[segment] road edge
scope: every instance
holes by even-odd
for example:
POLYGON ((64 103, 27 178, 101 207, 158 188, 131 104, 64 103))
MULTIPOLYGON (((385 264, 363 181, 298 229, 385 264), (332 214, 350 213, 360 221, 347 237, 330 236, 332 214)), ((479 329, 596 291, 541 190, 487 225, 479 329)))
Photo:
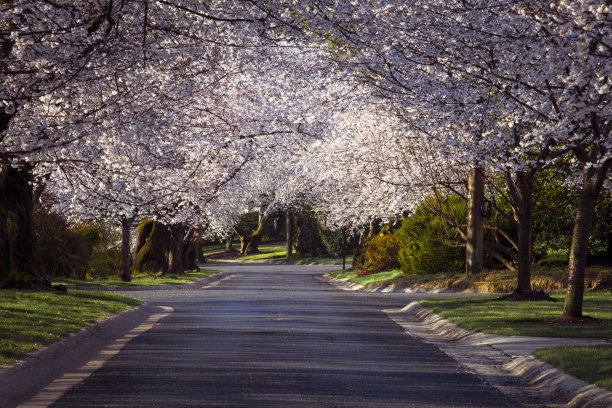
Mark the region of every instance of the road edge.
MULTIPOLYGON (((4 369, 0 370, 0 408, 15 407, 29 400, 54 381, 66 373, 79 369, 92 360, 92 355, 97 355, 96 361, 105 361, 113 355, 108 354, 106 358, 97 354, 119 340, 126 339, 119 349, 123 347, 133 336, 127 337, 130 333, 145 325, 150 328, 158 321, 172 312, 172 308, 165 306, 142 305, 135 308, 124 311, 97 322, 69 335, 58 341, 35 351, 4 369)), ((27 404, 23 406, 48 406, 37 404, 27 404)))
MULTIPOLYGON (((533 392, 550 400, 562 403, 564 407, 581 408, 606 408, 612 406, 612 392, 585 382, 567 374, 563 371, 541 361, 530 355, 519 357, 511 356, 489 345, 484 346, 480 340, 485 335, 464 329, 445 319, 416 302, 412 302, 401 310, 384 310, 396 323, 405 328, 408 334, 421 338, 442 348, 444 352, 484 377, 495 379, 495 374, 491 370, 498 368, 509 374, 513 380, 529 386, 533 392), (430 330, 435 332, 437 339, 425 336, 410 327, 410 323, 393 317, 398 314, 405 314, 419 322, 428 325, 430 330), (486 363, 469 361, 471 357, 462 356, 471 349, 478 353, 475 349, 485 347, 485 352, 481 358, 489 360, 489 365, 496 365, 488 367, 486 363), (454 353, 452 347, 459 348, 454 353)), ((507 385, 496 384, 494 380, 488 382, 505 393, 509 390, 507 385)))

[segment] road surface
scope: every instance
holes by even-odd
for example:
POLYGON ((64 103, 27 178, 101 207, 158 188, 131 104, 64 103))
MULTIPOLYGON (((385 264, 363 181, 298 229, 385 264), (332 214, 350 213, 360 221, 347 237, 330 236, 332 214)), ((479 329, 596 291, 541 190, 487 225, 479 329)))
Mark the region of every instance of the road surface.
POLYGON ((72 389, 52 406, 57 407, 337 407, 520 407, 434 347, 408 335, 380 310, 387 308, 400 308, 421 295, 341 292, 315 278, 331 267, 233 263, 213 266, 232 274, 217 286, 202 290, 169 290, 128 292, 152 304, 173 306, 176 310, 152 329, 133 340, 101 369, 72 389))

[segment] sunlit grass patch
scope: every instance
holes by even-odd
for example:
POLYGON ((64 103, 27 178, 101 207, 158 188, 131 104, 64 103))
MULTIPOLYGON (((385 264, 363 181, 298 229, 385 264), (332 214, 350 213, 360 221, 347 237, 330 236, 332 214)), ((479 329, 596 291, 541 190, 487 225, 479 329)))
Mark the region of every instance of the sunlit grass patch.
POLYGON ((348 278, 349 279, 356 278, 359 271, 357 270, 352 269, 348 269, 346 270, 336 270, 328 272, 330 276, 331 276, 338 279, 344 279, 348 278))
POLYGON ((221 271, 209 269, 202 269, 198 272, 187 272, 183 274, 147 275, 133 276, 131 282, 124 282, 117 277, 106 279, 86 280, 86 281, 74 279, 60 278, 52 278, 53 284, 62 284, 68 286, 98 286, 105 287, 128 286, 151 286, 178 285, 187 283, 219 273, 221 271))
POLYGON ((561 316, 563 312, 563 303, 565 292, 551 294, 557 302, 528 302, 492 301, 497 296, 485 296, 420 300, 421 304, 434 312, 466 329, 478 332, 508 335, 555 337, 612 338, 612 291, 585 292, 584 307, 584 314, 603 321, 598 324, 562 323, 553 323, 552 320, 561 316))
POLYGON ((399 270, 392 270, 390 271, 385 271, 377 273, 360 276, 356 276, 350 281, 366 287, 379 287, 381 282, 386 282, 402 274, 399 270))
MULTIPOLYGON (((342 265, 343 261, 342 258, 337 258, 321 256, 315 257, 307 257, 293 258, 288 262, 296 264, 307 265, 342 265)), ((345 264, 349 267, 351 266, 353 258, 352 256, 347 256, 345 259, 345 264)))
POLYGON ((612 345, 607 345, 572 347, 556 347, 541 349, 533 353, 535 357, 549 364, 562 370, 566 373, 587 382, 612 391, 612 345))
POLYGON ((140 300, 121 295, 104 292, 71 290, 65 295, 59 295, 50 291, 43 292, 11 290, 0 290, 0 367, 5 367, 30 352, 39 348, 57 341, 63 337, 101 319, 108 317, 122 310, 129 309, 140 304, 140 300))
POLYGON ((270 246, 268 247, 259 247, 259 253, 243 256, 237 259, 241 261, 257 260, 278 259, 282 258, 286 258, 286 246, 270 246))

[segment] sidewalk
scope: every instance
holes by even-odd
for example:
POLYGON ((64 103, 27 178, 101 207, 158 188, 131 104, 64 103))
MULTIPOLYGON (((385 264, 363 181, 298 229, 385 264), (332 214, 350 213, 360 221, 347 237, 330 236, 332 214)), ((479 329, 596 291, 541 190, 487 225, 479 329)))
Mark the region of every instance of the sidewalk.
MULTIPOLYGON (((538 360, 531 355, 535 350, 546 347, 563 346, 587 346, 599 344, 612 344, 612 339, 558 338, 511 336, 504 336, 471 332, 456 325, 423 307, 417 302, 413 302, 400 310, 383 310, 389 317, 405 329, 407 334, 421 339, 435 346, 470 370, 480 375, 490 384, 528 407, 572 407, 605 408, 612 407, 612 392, 590 385, 538 360)), ((369 291, 362 286, 340 279, 336 279, 326 274, 320 279, 339 289, 350 291, 369 291)), ((397 292, 425 292, 425 289, 396 288, 397 292)))

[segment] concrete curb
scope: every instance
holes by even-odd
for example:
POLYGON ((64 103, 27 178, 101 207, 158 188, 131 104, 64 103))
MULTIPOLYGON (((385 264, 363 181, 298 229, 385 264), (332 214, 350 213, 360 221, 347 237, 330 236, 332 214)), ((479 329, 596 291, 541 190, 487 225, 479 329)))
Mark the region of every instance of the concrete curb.
POLYGON ((471 289, 462 290, 439 288, 431 288, 423 286, 416 286, 404 287, 400 286, 394 287, 381 287, 367 288, 359 284, 350 282, 348 278, 343 278, 341 279, 333 277, 327 273, 319 277, 320 279, 341 290, 350 291, 375 292, 388 293, 467 293, 480 294, 485 293, 471 289))
POLYGON ((586 345, 611 343, 609 339, 565 339, 491 335, 471 332, 460 327, 425 308, 415 301, 402 309, 385 311, 391 318, 407 330, 409 334, 420 337, 437 346, 452 357, 482 375, 496 387, 495 381, 499 376, 492 371, 498 368, 511 376, 513 380, 530 388, 534 392, 565 407, 603 408, 612 407, 612 392, 584 382, 538 360, 529 354, 538 348, 565 344, 586 345), (471 352, 490 359, 489 366, 495 365, 498 367, 486 367, 482 362, 474 363, 472 356, 464 357, 471 352), (407 319, 398 318, 398 315, 406 315, 413 319, 412 323, 407 319), (426 326, 426 330, 417 327, 414 323, 426 326), (427 331, 432 331, 434 335, 427 335, 427 331))
POLYGON ((0 408, 14 407, 20 403, 28 400, 54 379, 87 363, 93 354, 107 346, 142 324, 153 316, 156 321, 168 315, 172 309, 168 307, 159 307, 147 305, 142 305, 133 309, 127 310, 93 324, 71 334, 57 342, 31 353, 23 359, 4 369, 0 370, 0 408))

